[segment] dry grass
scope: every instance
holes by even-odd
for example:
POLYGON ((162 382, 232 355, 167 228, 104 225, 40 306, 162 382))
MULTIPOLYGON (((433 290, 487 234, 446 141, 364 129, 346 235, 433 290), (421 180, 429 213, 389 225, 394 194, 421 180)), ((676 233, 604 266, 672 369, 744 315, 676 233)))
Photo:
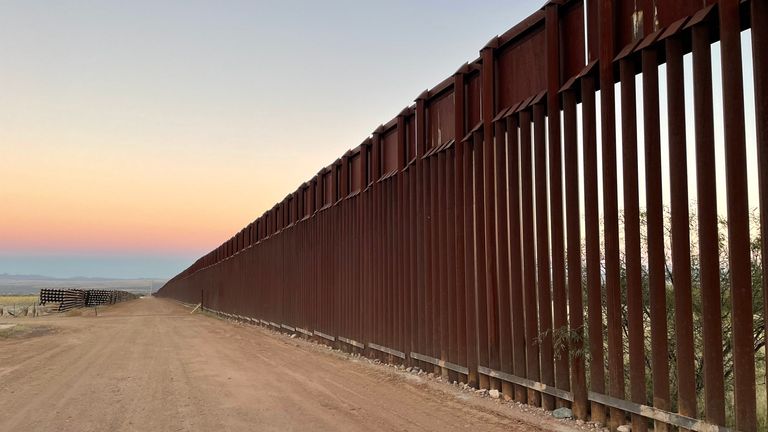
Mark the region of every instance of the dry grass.
POLYGON ((17 325, 0 325, 0 340, 5 339, 19 339, 40 336, 47 334, 53 331, 52 327, 36 325, 17 325))
POLYGON ((39 300, 38 295, 0 295, 0 305, 14 305, 23 306, 37 304, 39 300))

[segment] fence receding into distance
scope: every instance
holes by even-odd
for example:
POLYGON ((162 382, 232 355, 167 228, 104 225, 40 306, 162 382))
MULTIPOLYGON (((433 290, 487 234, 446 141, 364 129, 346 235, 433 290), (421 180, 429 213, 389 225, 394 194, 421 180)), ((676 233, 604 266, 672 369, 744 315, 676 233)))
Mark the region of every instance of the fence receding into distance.
MULTIPOLYGON (((419 97, 408 107, 237 234, 168 282, 157 294, 258 321, 374 357, 429 368, 475 386, 499 389, 516 400, 549 409, 570 405, 576 417, 616 426, 630 420, 635 431, 676 427, 693 430, 757 430, 759 400, 765 400, 766 385, 759 383, 756 357, 765 342, 764 284, 754 288, 754 248, 748 199, 747 136, 755 136, 758 158, 760 227, 765 228, 768 211, 768 1, 764 0, 554 0, 482 48, 479 57, 419 97), (753 69, 755 125, 745 123, 744 63, 753 69), (727 201, 727 230, 718 225, 718 199, 727 201), (751 37, 751 52, 741 50, 744 35, 751 37), (719 153, 724 154, 724 174, 717 171, 719 153), (727 259, 727 273, 720 272, 723 250, 727 259), (725 197, 717 195, 718 183, 725 184, 725 197)), ((768 241, 758 237, 758 256, 768 251, 768 241)))

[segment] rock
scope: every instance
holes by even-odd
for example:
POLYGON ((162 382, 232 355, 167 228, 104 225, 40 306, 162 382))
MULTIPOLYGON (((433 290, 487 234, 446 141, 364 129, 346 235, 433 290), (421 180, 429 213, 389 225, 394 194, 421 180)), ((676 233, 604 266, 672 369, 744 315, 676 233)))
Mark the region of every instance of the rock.
POLYGON ((631 429, 631 425, 622 425, 617 428, 617 432, 631 432, 632 428, 631 429))
POLYGON ((586 423, 583 420, 579 419, 580 420, 576 420, 576 424, 580 426, 582 426, 586 423))
POLYGON ((500 393, 497 389, 493 389, 489 391, 489 396, 492 398, 497 399, 500 397, 500 393))
POLYGON ((412 367, 408 367, 406 370, 406 372, 410 372, 409 373, 414 369, 412 367))
POLYGON ((292 339, 296 337, 296 334, 295 333, 291 335, 290 338, 292 338, 292 339))
POLYGON ((552 414, 553 417, 559 419, 565 419, 572 418, 573 414, 572 410, 568 408, 564 407, 562 407, 553 411, 552 414))

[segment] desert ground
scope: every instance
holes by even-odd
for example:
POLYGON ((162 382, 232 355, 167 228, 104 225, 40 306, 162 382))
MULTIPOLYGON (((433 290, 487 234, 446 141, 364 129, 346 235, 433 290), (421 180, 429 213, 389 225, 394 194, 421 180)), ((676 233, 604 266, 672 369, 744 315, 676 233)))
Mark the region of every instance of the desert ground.
POLYGON ((143 298, 93 311, 89 309, 34 318, 0 318, 0 431, 309 431, 461 431, 568 431, 582 429, 538 411, 488 398, 443 382, 331 350, 326 347, 250 325, 230 322, 200 313, 191 314, 189 308, 169 300, 143 298))

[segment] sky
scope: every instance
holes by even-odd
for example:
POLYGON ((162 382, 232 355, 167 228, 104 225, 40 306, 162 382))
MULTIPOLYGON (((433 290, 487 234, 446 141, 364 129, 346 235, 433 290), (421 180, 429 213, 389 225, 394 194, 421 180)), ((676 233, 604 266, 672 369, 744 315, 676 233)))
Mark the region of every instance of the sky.
POLYGON ((0 273, 129 278, 140 277, 169 278, 253 220, 347 150, 356 146, 379 125, 390 120, 421 92, 448 77, 463 63, 475 59, 486 42, 534 12, 545 2, 475 1, 234 1, 158 0, 114 1, 60 0, 52 1, 0 0, 0 273))

